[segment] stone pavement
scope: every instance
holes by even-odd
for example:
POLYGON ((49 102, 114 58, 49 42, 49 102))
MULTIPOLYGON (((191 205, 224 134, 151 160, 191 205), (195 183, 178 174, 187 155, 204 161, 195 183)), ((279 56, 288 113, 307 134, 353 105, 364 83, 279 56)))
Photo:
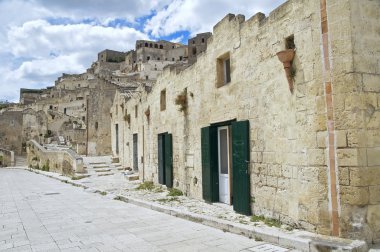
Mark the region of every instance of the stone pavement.
POLYGON ((92 193, 82 188, 76 187, 22 169, 0 169, 0 251, 146 251, 269 251, 289 251, 289 250, 269 243, 257 241, 192 222, 138 206, 114 200, 110 197, 92 193))

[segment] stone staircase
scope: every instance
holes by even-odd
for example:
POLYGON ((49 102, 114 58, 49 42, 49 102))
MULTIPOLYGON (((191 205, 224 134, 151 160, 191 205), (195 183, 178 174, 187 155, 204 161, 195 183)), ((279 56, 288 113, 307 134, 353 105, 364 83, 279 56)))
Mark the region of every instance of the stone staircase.
POLYGON ((15 167, 27 167, 27 160, 26 156, 16 156, 15 159, 15 167))
POLYGON ((101 156, 97 157, 83 157, 84 165, 86 172, 83 176, 101 177, 104 176, 124 176, 128 180, 139 180, 138 174, 134 174, 133 172, 130 172, 128 168, 123 167, 118 158, 113 158, 110 156, 101 156))

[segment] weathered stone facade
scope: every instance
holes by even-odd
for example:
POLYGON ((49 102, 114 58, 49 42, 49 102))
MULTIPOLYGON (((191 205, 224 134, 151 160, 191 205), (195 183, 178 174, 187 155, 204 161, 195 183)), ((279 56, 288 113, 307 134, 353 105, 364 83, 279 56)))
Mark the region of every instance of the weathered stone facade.
MULTIPOLYGON (((380 144, 378 140, 380 129, 380 67, 379 32, 379 2, 367 0, 358 2, 353 0, 335 1, 293 1, 287 2, 275 10, 267 17, 259 13, 247 20, 241 15, 228 15, 214 27, 213 34, 208 40, 207 50, 198 56, 197 62, 184 70, 171 66, 166 68, 150 92, 145 92, 143 88, 130 99, 125 99, 122 93, 117 96, 110 113, 118 115, 112 118, 112 142, 114 155, 119 156, 124 165, 137 168, 141 178, 159 183, 160 179, 159 156, 160 134, 167 132, 172 135, 172 158, 173 186, 179 188, 191 197, 201 198, 205 196, 204 170, 201 129, 206 127, 220 129, 226 127, 230 135, 233 122, 249 121, 249 156, 247 160, 250 190, 250 209, 253 214, 276 218, 282 221, 314 232, 375 241, 380 241, 379 207, 380 165, 380 144), (294 86, 294 92, 290 90, 283 66, 275 53, 296 47, 289 78, 294 86)), ((237 197, 229 188, 230 198, 237 197)))

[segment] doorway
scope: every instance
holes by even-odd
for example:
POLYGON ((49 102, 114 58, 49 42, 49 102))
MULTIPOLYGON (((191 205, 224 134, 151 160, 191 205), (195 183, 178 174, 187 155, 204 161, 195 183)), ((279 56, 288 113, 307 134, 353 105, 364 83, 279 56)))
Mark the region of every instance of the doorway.
POLYGON ((172 147, 172 134, 166 133, 161 133, 163 134, 158 134, 158 182, 161 184, 166 185, 170 189, 173 185, 173 162, 172 158, 173 154, 172 147))
POLYGON ((138 171, 138 134, 133 134, 133 169, 134 171, 138 171))
POLYGON ((115 138, 116 142, 115 140, 116 147, 115 145, 116 149, 116 153, 118 156, 119 152, 119 131, 118 124, 115 124, 115 132, 116 140, 115 138))
POLYGON ((232 121, 215 124, 201 129, 201 149, 202 171, 202 192, 204 200, 211 202, 222 202, 228 204, 232 204, 235 211, 242 214, 251 215, 250 177, 249 170, 250 157, 249 144, 249 120, 246 121, 232 121))
POLYGON ((222 127, 218 127, 218 165, 219 187, 219 201, 223 203, 229 204, 231 203, 230 190, 230 147, 229 140, 230 142, 229 132, 229 128, 227 125, 222 127))

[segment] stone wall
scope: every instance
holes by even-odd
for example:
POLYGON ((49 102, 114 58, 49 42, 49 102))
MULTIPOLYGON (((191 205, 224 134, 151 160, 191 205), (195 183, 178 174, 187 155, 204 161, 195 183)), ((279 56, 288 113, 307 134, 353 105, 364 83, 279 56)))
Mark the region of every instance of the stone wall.
POLYGON ((83 163, 83 159, 78 155, 74 152, 70 150, 48 150, 43 147, 33 140, 28 142, 27 151, 27 161, 29 168, 40 169, 47 171, 54 172, 69 176, 74 176, 75 173, 84 173, 83 163))
MULTIPOLYGON (((159 78, 151 93, 142 92, 132 99, 126 100, 116 97, 113 109, 122 104, 125 112, 131 116, 129 122, 122 120, 123 113, 119 113, 112 121, 112 129, 117 122, 119 130, 119 157, 125 166, 133 167, 133 134, 138 135, 138 164, 140 177, 158 183, 157 135, 166 132, 173 134, 173 161, 174 185, 191 197, 202 198, 201 128, 211 124, 234 120, 250 120, 250 159, 251 209, 254 214, 273 218, 318 233, 365 239, 370 241, 379 239, 378 228, 378 202, 377 194, 380 181, 378 162, 378 150, 380 145, 376 138, 379 128, 377 113, 379 100, 378 79, 378 51, 374 44, 378 39, 378 15, 378 1, 366 1, 359 3, 352 1, 328 2, 327 7, 328 18, 330 54, 324 55, 321 14, 321 4, 317 1, 293 1, 287 2, 275 10, 267 17, 260 13, 245 21, 244 16, 230 14, 214 26, 213 34, 208 40, 207 51, 198 56, 197 63, 182 71, 170 66, 159 78), (291 74, 295 92, 290 92, 283 65, 275 54, 287 48, 293 36, 296 51, 291 74), (219 59, 224 59, 227 55, 230 59, 231 83, 219 85, 217 72, 219 59), (338 193, 338 219, 333 218, 331 191, 335 188, 338 193), (180 95, 186 95, 187 103, 181 112, 174 100, 180 95), (326 85, 326 62, 333 63, 331 72, 332 85, 326 85), (334 220, 340 223, 338 234, 334 233, 331 226, 334 220), (338 181, 332 183, 330 171, 335 167, 338 181), (356 50, 362 50, 371 57, 366 62, 356 50), (358 34, 366 32, 357 23, 368 24, 367 34, 358 34), (165 92, 166 109, 162 109, 162 96, 165 92), (326 87, 332 87, 332 95, 326 92, 326 87), (331 132, 334 136, 333 143, 329 142, 331 132), (334 117, 330 118, 332 108, 334 117)), ((113 129, 112 136, 114 154, 116 137, 113 129)))
POLYGON ((22 132, 23 118, 22 109, 16 110, 4 110, 0 111, 0 147, 13 151, 20 156, 23 150, 23 144, 22 146, 23 141, 21 133, 22 132))
POLYGON ((5 150, 7 149, 0 148, 0 167, 4 167, 15 166, 15 155, 13 151, 5 150))

